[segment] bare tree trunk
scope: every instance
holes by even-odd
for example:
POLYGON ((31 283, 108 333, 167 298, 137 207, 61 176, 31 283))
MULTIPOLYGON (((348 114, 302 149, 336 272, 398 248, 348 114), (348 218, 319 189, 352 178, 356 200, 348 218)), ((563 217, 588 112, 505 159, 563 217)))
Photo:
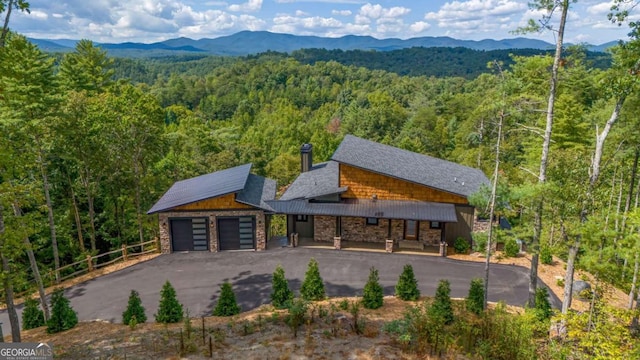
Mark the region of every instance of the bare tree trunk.
POLYGON ((484 129, 484 118, 481 118, 480 126, 479 131, 479 141, 478 152, 476 168, 481 168, 482 152, 482 145, 484 129))
POLYGON ((14 6, 14 0, 9 0, 7 7, 7 13, 5 17, 3 26, 2 31, 0 35, 0 48, 4 47, 9 28, 9 22, 13 6, 14 6))
POLYGON ((46 165, 43 157, 41 149, 38 154, 38 158, 42 177, 46 204, 48 212, 48 218, 51 236, 51 240, 53 252, 54 259, 55 275, 55 279, 56 283, 59 283, 60 279, 59 269, 60 265, 59 253, 56 234, 53 207, 51 199, 49 190, 50 186, 46 169, 46 165))
POLYGON ((635 151, 634 162, 632 167, 630 183, 629 184, 629 188, 627 196, 625 200, 625 205, 621 227, 623 232, 625 232, 627 217, 628 219, 628 212, 630 211, 634 188, 635 188, 635 180, 637 176, 637 172, 640 155, 640 147, 637 146, 635 151))
MULTIPOLYGON (((596 135, 596 145, 594 154, 591 165, 589 184, 581 215, 581 222, 585 223, 592 206, 593 191, 600 175, 600 168, 605 142, 608 135, 612 127, 619 117, 620 112, 625 100, 625 96, 621 96, 617 101, 613 111, 602 132, 596 135)), ((580 236, 576 236, 574 243, 570 247, 568 255, 567 268, 565 278, 565 284, 563 304, 561 310, 563 315, 567 313, 571 305, 571 299, 573 283, 573 277, 575 270, 575 261, 580 247, 581 241, 580 236), (567 300, 567 294, 569 297, 567 300)))
POLYGON ((637 277, 640 265, 638 251, 636 250, 634 263, 635 261, 633 277, 631 283, 631 288, 629 293, 629 297, 628 308, 630 311, 633 307, 634 300, 636 291, 637 277))
POLYGON ((94 200, 92 191, 91 187, 90 176, 90 171, 85 169, 85 173, 84 176, 81 176, 81 181, 85 189, 89 213, 90 233, 89 231, 91 247, 92 252, 96 252, 96 238, 95 217, 94 200))
POLYGON ((74 218, 76 225, 79 246, 82 253, 86 251, 84 242, 84 238, 82 232, 82 224, 79 211, 75 193, 71 179, 67 173, 66 175, 71 195, 73 209, 74 211, 74 218))
MULTIPOLYGON (((144 235, 142 222, 141 201, 141 192, 140 181, 141 183, 139 172, 139 165, 137 161, 134 161, 134 170, 136 182, 135 189, 135 201, 137 220, 138 229, 140 245, 144 242, 144 235)), ((141 248, 141 251, 144 251, 144 248, 141 248)))
MULTIPOLYGON (((40 274, 38 265, 34 254, 32 245, 28 236, 25 236, 23 242, 24 240, 25 248, 30 264, 31 269, 37 286, 41 305, 44 313, 45 320, 49 320, 50 317, 43 282, 40 274)), ((22 211, 18 205, 14 202, 13 207, 14 213, 16 217, 22 216, 22 211)))
POLYGON ((491 243, 493 232, 493 220, 495 209, 497 186, 499 173, 500 155, 500 149, 503 121, 505 116, 502 110, 499 117, 498 130, 498 136, 496 141, 495 162, 491 195, 490 204, 488 238, 486 250, 484 287, 484 309, 487 310, 489 275, 491 251, 491 243))
POLYGON ((78 242, 81 251, 83 254, 86 250, 84 242, 84 240, 82 232, 82 224, 76 199, 75 194, 72 189, 71 194, 72 200, 72 204, 74 211, 74 218, 76 225, 77 230, 78 242))
MULTIPOLYGON (((14 343, 21 341, 20 325, 14 302, 14 298, 13 285, 11 277, 12 272, 11 271, 8 260, 2 251, 0 249, 0 259, 2 263, 2 269, 4 273, 3 280, 3 284, 5 295, 5 302, 7 306, 7 310, 11 327, 12 339, 14 343)), ((5 230, 4 219, 2 211, 2 206, 0 206, 0 235, 4 234, 5 230)))
MULTIPOLYGON (((563 41, 569 5, 569 0, 563 0, 561 6, 562 8, 559 27, 557 35, 556 47, 552 69, 548 102, 546 117, 546 124, 542 149, 538 182, 542 184, 546 182, 546 174, 554 117, 554 111, 557 89, 559 68, 563 50, 563 41)), ((535 294, 537 286, 537 279, 539 256, 539 247, 542 228, 543 199, 539 198, 535 207, 534 222, 534 229, 531 247, 533 251, 530 270, 529 289, 529 295, 528 304, 532 307, 535 303, 535 294)))

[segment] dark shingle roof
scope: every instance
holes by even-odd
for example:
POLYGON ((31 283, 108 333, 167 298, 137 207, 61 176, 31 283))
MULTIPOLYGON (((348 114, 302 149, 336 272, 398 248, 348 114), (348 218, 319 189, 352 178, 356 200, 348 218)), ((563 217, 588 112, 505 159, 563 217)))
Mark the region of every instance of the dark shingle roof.
POLYGON ((277 213, 308 215, 348 216, 353 217, 370 217, 388 219, 406 219, 422 221, 457 222, 457 218, 454 204, 413 201, 387 200, 351 199, 338 203, 316 203, 301 199, 296 200, 284 201, 266 201, 277 213))
POLYGON ((338 163, 331 161, 314 165, 310 171, 301 173, 287 189, 280 199, 281 200, 306 199, 341 193, 347 190, 345 187, 338 187, 338 163))
POLYGON ((237 194, 236 201, 264 209, 269 209, 269 206, 264 202, 266 201, 275 199, 276 189, 276 182, 275 180, 252 174, 249 174, 246 185, 242 191, 237 194))
POLYGON ((482 171, 448 161, 420 154, 359 138, 351 135, 347 135, 333 155, 332 160, 378 173, 464 196, 469 196, 478 190, 481 184, 489 184, 489 180, 482 171))
POLYGON ((275 199, 275 181, 249 174, 252 164, 246 164, 235 167, 188 179, 176 182, 156 203, 147 213, 150 214, 171 209, 178 206, 184 205, 203 200, 233 193, 238 193, 238 200, 250 205, 260 207, 263 200, 275 199))

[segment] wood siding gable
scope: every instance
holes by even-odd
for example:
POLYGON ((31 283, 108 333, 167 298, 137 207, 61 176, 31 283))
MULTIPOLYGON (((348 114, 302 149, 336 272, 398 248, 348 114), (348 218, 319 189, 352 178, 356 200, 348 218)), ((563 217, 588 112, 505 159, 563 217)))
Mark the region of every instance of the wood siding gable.
POLYGON ((339 168, 339 187, 349 187, 346 192, 342 194, 342 198, 371 199, 375 195, 377 199, 386 200, 411 200, 446 203, 461 204, 468 204, 468 200, 463 196, 457 195, 422 185, 366 170, 345 164, 340 163, 339 168))
POLYGON ((242 209, 256 209, 252 206, 237 202, 235 199, 235 193, 225 195, 221 196, 202 200, 197 202, 176 207, 170 210, 173 211, 199 211, 203 210, 242 209))

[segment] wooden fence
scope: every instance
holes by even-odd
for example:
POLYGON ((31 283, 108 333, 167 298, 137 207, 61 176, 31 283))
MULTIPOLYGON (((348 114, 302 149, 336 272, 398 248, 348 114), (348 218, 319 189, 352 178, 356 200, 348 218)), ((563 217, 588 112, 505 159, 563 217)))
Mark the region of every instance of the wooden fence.
MULTIPOLYGON (((63 281, 69 279, 88 273, 98 269, 115 263, 119 261, 126 261, 135 257, 159 251, 158 240, 152 240, 147 242, 130 245, 124 245, 119 249, 94 256, 87 255, 86 259, 63 266, 58 269, 58 273, 62 272, 67 269, 73 269, 80 265, 81 269, 78 270, 59 278, 59 281, 63 281), (108 256, 114 255, 115 254, 120 254, 120 255, 106 262, 98 263, 98 259, 108 256), (145 250, 145 245, 154 245, 151 249, 145 250), (136 251, 132 251, 137 248, 140 248, 136 251)), ((49 274, 49 279, 56 279, 53 269, 49 274)))

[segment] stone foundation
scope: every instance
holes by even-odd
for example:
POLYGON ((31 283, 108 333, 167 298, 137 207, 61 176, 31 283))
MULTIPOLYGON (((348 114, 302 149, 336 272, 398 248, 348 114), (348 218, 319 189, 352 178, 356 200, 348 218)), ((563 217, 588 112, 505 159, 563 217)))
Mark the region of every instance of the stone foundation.
MULTIPOLYGON (((384 243, 388 240, 392 240, 396 243, 401 240, 404 240, 404 220, 400 220, 378 219, 378 225, 366 225, 366 218, 346 217, 341 217, 341 228, 340 241, 384 243), (391 225, 391 236, 389 236, 389 225, 391 225)), ((314 216, 314 240, 324 242, 333 242, 336 249, 336 217, 328 216, 314 216)), ((442 229, 430 229, 430 224, 427 220, 419 223, 419 240, 407 240, 419 242, 425 246, 439 246, 441 239, 442 229)))
POLYGON ((160 239, 161 251, 164 254, 171 252, 171 242, 169 225, 172 218, 186 218, 203 217, 208 219, 209 245, 209 251, 214 252, 218 251, 217 217, 250 216, 255 216, 255 233, 256 251, 262 251, 266 249, 266 236, 265 215, 263 211, 259 210, 233 210, 231 211, 171 212, 160 213, 159 216, 160 239))

